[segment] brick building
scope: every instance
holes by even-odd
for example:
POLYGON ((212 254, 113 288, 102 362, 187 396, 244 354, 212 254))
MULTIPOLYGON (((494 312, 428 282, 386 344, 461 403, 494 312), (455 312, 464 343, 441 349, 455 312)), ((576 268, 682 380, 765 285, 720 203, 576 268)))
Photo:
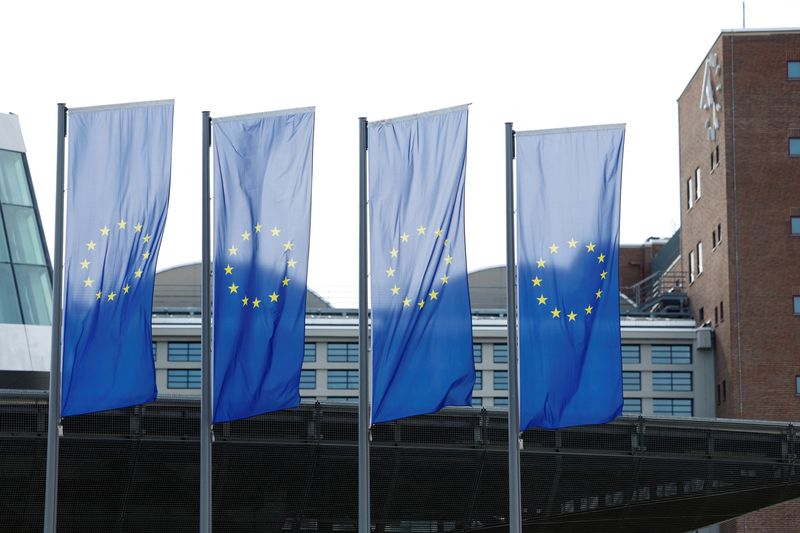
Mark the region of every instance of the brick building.
MULTIPOLYGON (((800 30, 722 31, 678 100, 679 109, 682 269, 689 273, 687 290, 691 312, 698 323, 712 325, 715 333, 715 392, 718 417, 791 421, 800 419, 800 207, 800 30)), ((775 532, 795 531, 795 519, 800 503, 790 503, 744 517, 725 525, 722 531, 775 532)))

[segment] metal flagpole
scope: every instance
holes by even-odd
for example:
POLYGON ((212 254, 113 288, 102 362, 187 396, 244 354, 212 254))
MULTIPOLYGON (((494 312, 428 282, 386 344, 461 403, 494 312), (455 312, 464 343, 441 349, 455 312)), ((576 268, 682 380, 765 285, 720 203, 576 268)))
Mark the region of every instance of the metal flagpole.
POLYGON ((369 412, 369 373, 368 350, 367 261, 367 135, 368 122, 366 118, 360 116, 359 121, 359 415, 358 460, 359 510, 358 533, 370 533, 370 505, 369 412))
POLYGON ((210 286, 210 170, 209 153, 211 145, 211 119, 208 111, 203 111, 202 116, 202 275, 201 287, 202 367, 201 371, 202 379, 201 413, 200 472, 200 533, 212 533, 212 486, 211 465, 212 425, 211 402, 211 309, 210 286))
POLYGON ((60 420, 61 356, 62 302, 64 207, 64 174, 67 109, 65 104, 59 103, 57 107, 57 147, 55 245, 53 267, 53 282, 50 379, 49 384, 47 452, 46 475, 44 533, 55 533, 57 526, 57 510, 59 435, 61 428, 60 420))
POLYGON ((517 345, 516 280, 515 256, 513 167, 514 153, 514 132, 512 123, 505 123, 506 149, 506 222, 507 244, 507 315, 509 382, 508 448, 509 478, 509 533, 521 533, 520 470, 518 358, 517 345))

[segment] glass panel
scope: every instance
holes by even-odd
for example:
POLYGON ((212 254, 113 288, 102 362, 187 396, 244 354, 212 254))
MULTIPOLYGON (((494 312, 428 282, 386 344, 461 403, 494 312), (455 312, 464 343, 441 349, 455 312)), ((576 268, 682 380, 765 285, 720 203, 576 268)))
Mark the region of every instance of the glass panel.
POLYGON ((32 205, 30 194, 21 153, 4 150, 0 150, 0 202, 28 206, 32 205))
POLYGON ((191 361, 193 362, 200 361, 202 356, 201 347, 201 343, 192 343, 170 342, 168 345, 168 361, 186 362, 191 361))
POLYGON ((157 359, 157 342, 153 341, 152 344, 152 349, 153 361, 155 362, 157 359))
POLYGON ((2 205, 12 262, 36 265, 44 265, 45 261, 34 210, 32 208, 7 205, 2 205))
POLYGON ((796 376, 796 394, 800 395, 800 376, 796 376))
POLYGON ((5 230, 3 220, 1 215, 0 218, 0 262, 10 262, 10 257, 7 246, 6 239, 5 230))
POLYGON ((25 324, 50 325, 52 318, 52 287, 48 271, 45 267, 16 264, 14 268, 25 324))
POLYGON ((482 390, 482 371, 476 371, 475 373, 476 377, 474 387, 473 391, 474 390, 482 390))
POLYGON ((691 345, 652 345, 652 364, 691 364, 691 345))
POLYGON ((622 345, 622 360, 623 364, 640 364, 641 360, 640 351, 640 345, 622 345))
POLYGON ((328 389, 358 389, 359 385, 358 380, 358 370, 328 370, 328 389))
POLYGON ((623 415, 630 415, 641 414, 642 410, 642 402, 641 398, 624 398, 623 409, 623 415))
POLYGON ((790 156, 800 156, 800 138, 789 138, 789 146, 790 156))
POLYGON ((11 324, 21 324, 22 322, 18 300, 11 267, 9 264, 0 264, 0 302, 0 323, 11 324))
POLYGON ((481 398, 472 397, 472 406, 475 407, 482 407, 483 403, 483 399, 481 398))
POLYGON ((304 357, 303 362, 316 362, 316 343, 304 343, 304 357))
POLYGON ((494 371, 494 390, 508 390, 508 371, 494 371))
POLYGON ((301 373, 300 385, 299 389, 316 389, 316 370, 302 370, 301 373))
POLYGON ((508 405, 508 398, 494 398, 494 407, 507 407, 508 405))
POLYGON ((171 389, 199 389, 201 385, 200 369, 168 369, 168 381, 167 386, 171 389))
POLYGON ((653 411, 655 415, 678 416, 693 416, 693 401, 690 399, 653 399, 653 411))
MULTIPOLYGON (((791 217, 791 229, 792 235, 800 235, 800 217, 791 217)), ((0 248, 0 254, 2 254, 2 250, 0 248)))
POLYGON ((794 314, 800 314, 800 296, 794 296, 793 300, 794 302, 794 314))
POLYGON ((623 390, 636 391, 641 390, 641 372, 623 372, 623 381, 622 379, 623 386, 623 390))
POLYGON ((327 360, 330 362, 358 362, 358 343, 328 343, 328 351, 327 360))
POLYGON ((493 350, 494 354, 493 357, 494 363, 500 363, 504 364, 508 362, 508 349, 506 344, 493 344, 493 350))
POLYGON ((482 344, 473 344, 473 352, 474 362, 477 363, 481 363, 482 361, 482 344))
POLYGON ((653 391, 692 391, 692 372, 653 372, 653 391))
POLYGON ((800 61, 787 61, 787 71, 788 79, 800 79, 800 61))

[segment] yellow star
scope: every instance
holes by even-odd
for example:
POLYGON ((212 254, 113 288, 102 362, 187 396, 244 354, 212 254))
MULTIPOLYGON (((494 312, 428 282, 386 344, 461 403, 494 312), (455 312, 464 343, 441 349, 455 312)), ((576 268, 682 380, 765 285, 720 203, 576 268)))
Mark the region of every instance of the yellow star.
POLYGON ((391 294, 394 295, 399 295, 399 292, 400 288, 395 285, 395 286, 391 288, 391 294))
POLYGON ((403 233, 400 238, 401 240, 401 242, 408 242, 409 238, 409 236, 407 233, 403 233))
POLYGON ((600 275, 601 279, 605 280, 607 276, 607 271, 603 271, 600 275))
POLYGON ((602 296, 602 292, 604 292, 600 289, 595 293, 596 297, 596 299, 598 299, 602 296))
POLYGON ((418 235, 420 235, 420 236, 425 234, 426 228, 423 226, 419 226, 417 229, 418 235))
POLYGON ((532 279, 532 281, 534 286, 541 286, 541 281, 542 281, 538 276, 532 279))
POLYGON ((443 285, 446 284, 448 284, 449 280, 449 277, 445 274, 439 279, 441 280, 443 285))
POLYGON ((428 295, 432 301, 438 299, 438 292, 434 290, 431 290, 428 295))
POLYGON ((394 268, 390 267, 386 270, 387 277, 394 277, 394 275, 396 271, 394 268))
POLYGON ((110 231, 110 230, 111 229, 106 226, 104 226, 100 231, 102 236, 108 236, 110 231))
POLYGON ((243 240, 247 241, 251 239, 250 238, 251 235, 249 231, 246 231, 241 234, 243 240))
POLYGON ((249 301, 248 295, 247 297, 245 294, 244 299, 243 297, 241 301, 243 306, 244 307, 246 307, 248 305, 249 301))
POLYGON ((569 321, 575 321, 577 314, 576 315, 573 311, 569 311, 571 312, 567 315, 569 319, 569 321))
POLYGON ((88 269, 90 263, 88 260, 84 259, 80 264, 82 269, 88 269))
POLYGON ((232 246, 228 249, 229 255, 236 255, 239 249, 234 246, 232 246))
POLYGON ((259 308, 261 302, 258 298, 254 298, 252 302, 253 308, 259 308))
POLYGON ((233 271, 233 267, 228 264, 224 269, 226 275, 232 275, 233 271))
POLYGON ((88 250, 94 250, 96 247, 96 243, 92 242, 94 241, 89 241, 86 245, 88 250))
POLYGON ((237 293, 239 287, 234 283, 233 283, 228 287, 230 291, 230 294, 237 293))
POLYGON ((124 294, 128 294, 130 289, 129 283, 128 285, 127 283, 125 287, 123 287, 123 292, 124 294))
POLYGON ((569 241, 568 242, 569 248, 576 248, 578 241, 574 240, 574 238, 569 241))
POLYGON ((445 245, 449 245, 449 239, 445 239, 444 243, 445 245))
POLYGON ((544 268, 546 263, 546 261, 540 258, 536 263, 538 268, 544 268))
POLYGON ((557 308, 555 308, 555 309, 551 311, 552 317, 553 318, 560 318, 560 315, 561 311, 557 308))
POLYGON ((135 271, 135 273, 134 273, 136 278, 141 278, 143 272, 140 268, 139 270, 135 271))
POLYGON ((420 310, 423 309, 424 305, 425 305, 425 301, 424 300, 420 300, 417 304, 420 310))
POLYGON ((453 260, 452 256, 449 256, 449 255, 445 257, 445 262, 447 265, 451 265, 453 261, 453 260))
POLYGON ((595 247, 596 245, 594 243, 590 242, 587 246, 586 244, 587 252, 593 252, 595 251, 595 247))
POLYGON ((277 293, 273 292, 273 293, 269 295, 270 301, 271 302, 277 302, 279 297, 279 296, 277 293))
POLYGON ((137 223, 134 227, 135 232, 137 233, 141 232, 143 227, 141 223, 137 223))
POLYGON ((547 301, 548 298, 546 297, 542 294, 541 296, 537 298, 539 305, 545 305, 547 301))
POLYGON ((554 242, 549 248, 551 254, 553 254, 558 252, 558 247, 554 242))
POLYGON ((584 309, 587 315, 589 315, 592 313, 593 309, 594 308, 590 305, 584 309))
POLYGON ((289 268, 295 268, 297 263, 297 261, 293 259, 291 259, 287 261, 287 264, 289 268))
POLYGON ((603 263, 605 260, 605 255, 601 253, 598 257, 598 261, 599 263, 603 263))
POLYGON ((438 238, 443 236, 443 230, 441 229, 437 229, 435 232, 435 236, 438 238))
POLYGON ((149 243, 151 239, 151 236, 149 235, 145 235, 142 239, 144 243, 149 243))
POLYGON ((283 244, 285 251, 289 251, 293 249, 294 245, 291 241, 287 241, 287 242, 283 244))
POLYGON ((272 236, 275 237, 279 236, 281 231, 277 226, 274 226, 270 231, 272 236))
POLYGON ((84 286, 86 287, 90 287, 93 285, 94 281, 89 277, 88 276, 86 280, 84 280, 84 286))
POLYGON ((257 223, 254 227, 254 229, 256 233, 260 233, 263 227, 260 223, 257 223))
POLYGON ((288 286, 290 281, 290 278, 286 277, 282 280, 282 285, 284 286, 288 286))
POLYGON ((406 298, 402 300, 404 309, 406 307, 410 307, 411 303, 411 300, 408 298, 406 298))
POLYGON ((98 291, 95 295, 97 300, 100 300, 102 296, 102 292, 100 291, 98 291))
POLYGON ((107 301, 114 301, 115 298, 117 294, 116 293, 112 291, 107 297, 107 301))
POLYGON ((149 251, 145 251, 142 255, 142 256, 145 260, 149 258, 150 254, 150 252, 149 251))
POLYGON ((117 224, 119 229, 122 230, 126 229, 127 223, 125 220, 121 219, 117 224))
POLYGON ((390 252, 390 256, 393 258, 397 258, 398 256, 398 250, 395 248, 393 248, 390 252))

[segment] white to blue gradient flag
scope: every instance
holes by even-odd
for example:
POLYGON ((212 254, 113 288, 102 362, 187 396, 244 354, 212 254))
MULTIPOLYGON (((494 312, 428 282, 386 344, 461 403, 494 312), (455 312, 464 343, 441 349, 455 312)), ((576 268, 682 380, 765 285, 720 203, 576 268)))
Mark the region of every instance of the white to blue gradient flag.
POLYGON ((608 422, 618 416, 622 408, 621 359, 618 265, 620 195, 624 134, 624 125, 593 127, 516 133, 518 240, 518 273, 520 368, 520 429, 531 427, 555 428, 608 422))
POLYGON ((215 160, 215 232, 213 342, 214 422, 235 420, 299 405, 299 386, 304 350, 304 331, 310 224, 314 109, 307 108, 238 117, 214 118, 212 122, 215 160))
POLYGON ((152 301, 156 263, 167 213, 170 185, 173 113, 173 101, 69 110, 69 138, 68 188, 63 327, 62 415, 68 416, 139 404, 154 400, 156 393, 151 331, 152 301))
POLYGON ((464 239, 464 193, 468 108, 463 106, 414 116, 370 123, 368 140, 372 321, 372 353, 373 375, 372 421, 376 423, 437 411, 445 406, 470 405, 475 376, 473 360, 471 318, 464 239))

